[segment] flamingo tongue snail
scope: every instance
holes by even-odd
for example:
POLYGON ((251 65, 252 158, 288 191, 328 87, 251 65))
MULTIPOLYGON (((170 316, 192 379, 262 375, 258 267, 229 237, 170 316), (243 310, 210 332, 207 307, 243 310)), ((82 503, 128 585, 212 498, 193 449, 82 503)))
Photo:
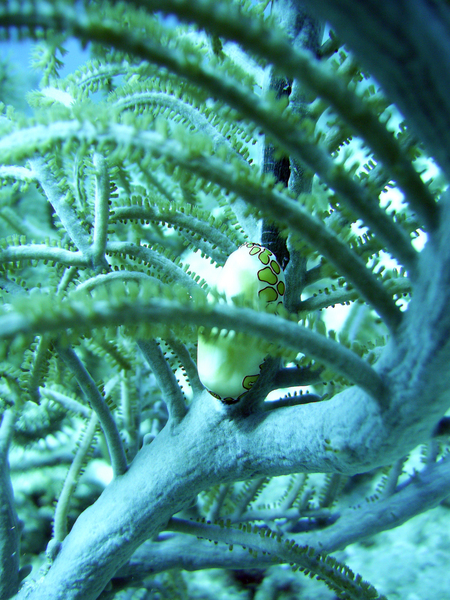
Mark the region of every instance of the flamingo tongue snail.
MULTIPOLYGON (((258 347, 258 340, 252 338, 236 339, 236 331, 228 331, 210 338, 200 333, 198 339, 198 347, 197 366, 200 379, 209 392, 215 397, 226 404, 237 403, 258 379, 265 356, 258 347)), ((225 295, 226 300, 230 302, 234 299, 241 298, 255 307, 283 304, 285 289, 284 273, 272 252, 259 244, 250 242, 244 244, 229 256, 223 268, 216 287, 217 291, 225 295)), ((219 329, 215 328, 212 333, 217 334, 219 329)))

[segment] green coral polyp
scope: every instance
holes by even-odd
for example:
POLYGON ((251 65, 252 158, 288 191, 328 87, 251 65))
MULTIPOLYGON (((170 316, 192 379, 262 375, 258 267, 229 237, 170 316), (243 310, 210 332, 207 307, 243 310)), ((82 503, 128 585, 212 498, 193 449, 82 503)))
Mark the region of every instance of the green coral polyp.
MULTIPOLYGON (((237 336, 234 331, 219 331, 215 329, 208 338, 204 333, 199 333, 197 364, 199 376, 203 384, 214 397, 227 404, 238 402, 243 395, 249 391, 258 378, 266 354, 260 350, 261 342, 248 336, 237 336)), ((245 243, 228 257, 216 287, 218 292, 224 295, 227 303, 241 300, 255 308, 261 308, 273 312, 274 307, 283 304, 285 289, 284 273, 271 251, 256 243, 245 243)))

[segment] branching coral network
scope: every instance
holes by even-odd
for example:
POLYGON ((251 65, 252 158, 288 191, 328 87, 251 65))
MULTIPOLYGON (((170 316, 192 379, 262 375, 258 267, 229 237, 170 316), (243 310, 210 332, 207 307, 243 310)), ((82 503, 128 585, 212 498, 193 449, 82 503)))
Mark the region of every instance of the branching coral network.
POLYGON ((0 286, 3 303, 0 313, 0 599, 152 598, 163 588, 181 599, 186 582, 176 569, 261 569, 286 563, 326 583, 338 597, 360 599, 386 596, 329 554, 399 524, 437 505, 450 495, 448 450, 450 250, 446 239, 449 225, 450 6, 442 0, 397 0, 389 3, 349 0, 278 0, 258 2, 239 0, 50 1, 26 0, 1 3, 1 35, 35 40, 34 63, 43 76, 40 88, 28 93, 28 113, 4 101, 0 123, 0 286), (63 75, 65 47, 79 40, 86 59, 72 74, 63 75), (217 272, 231 255, 245 261, 252 252, 261 258, 223 271, 227 279, 217 286, 217 272), (23 472, 52 483, 21 492, 23 472), (226 368, 242 371, 242 382, 227 394, 226 368), (220 347, 223 366, 212 373, 212 352, 220 347), (408 468, 412 452, 422 454, 421 470, 408 468), (110 468, 108 481, 95 479, 97 465, 110 468), (35 519, 37 495, 48 521, 35 519), (332 322, 337 307, 345 307, 342 325, 332 322), (278 302, 260 302, 270 286, 278 302), (364 487, 355 475, 370 472, 364 487), (203 351, 197 371, 197 340, 203 351), (353 505, 354 495, 369 502, 353 505))

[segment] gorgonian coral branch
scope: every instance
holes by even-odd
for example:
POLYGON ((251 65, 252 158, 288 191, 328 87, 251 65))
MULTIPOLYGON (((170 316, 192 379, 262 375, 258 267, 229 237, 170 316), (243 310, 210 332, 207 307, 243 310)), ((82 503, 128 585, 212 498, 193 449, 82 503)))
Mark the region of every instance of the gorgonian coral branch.
POLYGON ((47 387, 39 387, 39 393, 41 397, 45 398, 49 398, 63 406, 65 410, 80 415, 85 419, 89 419, 92 413, 91 409, 77 400, 66 395, 54 389, 47 387))
POLYGON ((110 187, 109 174, 105 157, 95 151, 93 160, 95 171, 95 186, 94 209, 94 226, 92 248, 92 259, 94 267, 100 268, 104 268, 106 263, 105 254, 107 239, 109 212, 110 187))
POLYGON ((76 287, 76 291, 90 291, 100 286, 116 281, 124 282, 135 281, 137 282, 144 281, 152 282, 154 285, 158 285, 158 279, 150 276, 145 273, 132 271, 126 271, 124 270, 115 272, 104 274, 94 276, 80 283, 76 287))
POLYGON ((33 158, 30 162, 34 178, 38 181, 68 234, 74 244, 85 257, 91 257, 91 253, 89 236, 81 224, 79 217, 74 207, 68 201, 52 171, 43 158, 33 158))
POLYGON ((351 351, 336 342, 297 324, 273 315, 225 304, 207 305, 203 294, 192 302, 185 290, 181 290, 184 300, 170 300, 163 297, 164 289, 159 287, 158 296, 154 297, 152 287, 143 283, 129 294, 122 287, 109 288, 109 299, 95 300, 89 295, 74 292, 73 298, 60 303, 54 302, 52 313, 48 314, 46 300, 47 296, 43 295, 40 303, 36 293, 29 302, 30 310, 25 310, 25 304, 21 304, 20 312, 9 311, 7 315, 0 316, 0 337, 9 338, 21 333, 61 332, 71 328, 90 332, 93 327, 124 324, 139 325, 147 338, 152 326, 164 324, 168 331, 175 327, 183 328, 189 324, 203 327, 240 331, 266 340, 273 344, 273 352, 278 344, 285 350, 289 349, 309 354, 366 391, 384 405, 385 399, 383 382, 380 377, 370 366, 351 351))
MULTIPOLYGON (((159 10, 165 13, 174 13, 183 20, 191 21, 213 33, 235 41, 248 50, 275 65, 279 71, 293 78, 297 78, 316 95, 325 99, 356 132, 366 141, 395 179, 413 208, 421 218, 427 229, 432 230, 436 228, 438 221, 438 212, 435 200, 412 165, 410 159, 402 149, 398 141, 380 121, 377 114, 323 63, 313 57, 312 53, 300 48, 293 48, 288 39, 271 23, 255 18, 255 14, 246 14, 235 3, 198 0, 145 0, 144 4, 153 10, 159 10)), ((340 23, 344 18, 355 26, 355 20, 348 15, 353 15, 351 0, 345 0, 340 8, 332 7, 340 23)), ((319 4, 326 5, 325 13, 328 19, 331 0, 319 4)), ((371 9, 365 10, 370 22, 371 9)), ((368 30, 374 32, 377 28, 373 27, 368 30)), ((312 2, 312 9, 318 8, 312 2)), ((372 52, 372 60, 376 53, 372 52)))
POLYGON ((171 338, 166 340, 168 344, 173 350, 178 357, 185 371, 194 394, 199 393, 204 389, 204 387, 201 382, 198 375, 197 367, 186 346, 174 338, 171 338))
POLYGON ((251 549, 253 553, 265 553, 274 554, 277 559, 287 563, 299 565, 305 571, 315 573, 332 589, 340 593, 345 592, 345 597, 354 600, 377 598, 381 600, 387 600, 385 596, 378 594, 374 588, 355 575, 351 570, 330 556, 322 556, 312 547, 297 545, 295 540, 284 539, 279 535, 267 528, 261 529, 256 526, 246 525, 238 528, 228 527, 222 522, 215 524, 201 523, 174 518, 167 524, 169 530, 192 534, 199 538, 213 539, 233 545, 238 544, 251 549))
POLYGON ((182 391, 171 368, 168 363, 163 354, 159 344, 154 340, 139 340, 137 343, 143 355, 150 367, 162 392, 164 400, 167 406, 170 418, 176 422, 182 419, 186 412, 186 408, 182 391))
MULTIPOLYGON (((305 4, 332 23, 338 34, 342 33, 347 43, 356 50, 361 60, 369 69, 371 73, 397 104, 402 113, 450 178, 450 160, 448 150, 450 146, 450 97, 448 93, 450 78, 448 65, 450 30, 450 8, 448 2, 435 2, 420 0, 397 0, 395 4, 369 0, 362 3, 351 0, 304 0, 305 4)), ((426 224, 434 225, 439 212, 428 202, 422 201, 423 209, 413 206, 426 224)))
POLYGON ((47 262, 59 263, 66 266, 89 267, 89 259, 80 251, 72 251, 61 248, 48 246, 45 244, 26 244, 24 245, 13 245, 0 249, 0 260, 2 263, 11 262, 18 262, 24 260, 49 261, 47 262))
MULTIPOLYGON (((321 293, 304 299, 298 302, 296 306, 298 311, 310 312, 322 309, 339 304, 344 304, 352 302, 358 299, 358 294, 355 290, 337 289, 332 291, 326 291, 321 293)), ((404 277, 398 277, 400 278, 388 280, 385 285, 393 295, 409 294, 412 290, 412 285, 410 280, 404 277)))
POLYGON ((58 353, 77 380, 80 386, 98 417, 107 441, 111 460, 111 464, 116 477, 126 472, 127 468, 127 463, 121 438, 115 421, 103 397, 88 372, 75 352, 72 348, 63 346, 59 343, 58 348, 58 353))
MULTIPOLYGON (((298 126, 298 120, 289 118, 276 103, 251 94, 248 89, 222 72, 218 75, 213 65, 207 65, 197 56, 190 59, 185 47, 183 52, 158 43, 156 30, 154 36, 124 29, 111 20, 103 22, 98 15, 90 14, 80 15, 76 8, 56 3, 50 7, 45 2, 35 5, 32 18, 22 10, 15 11, 8 6, 7 15, 9 24, 48 28, 54 27, 70 31, 75 36, 109 45, 161 66, 201 87, 209 90, 213 97, 219 97, 245 117, 262 128, 282 148, 290 155, 299 159, 320 175, 324 182, 340 194, 340 200, 351 207, 364 222, 382 240, 386 247, 409 271, 414 272, 416 265, 416 254, 407 235, 379 205, 377 199, 365 188, 349 177, 344 167, 335 164, 328 154, 298 126)), ((292 49, 288 46, 289 55, 292 49)))
POLYGON ((150 107, 154 106, 164 108, 176 115, 177 121, 181 120, 193 127, 199 132, 208 137, 214 150, 222 146, 226 146, 230 153, 238 155, 227 137, 221 133, 219 128, 214 124, 198 109, 190 104, 184 99, 178 98, 174 95, 160 91, 143 90, 141 91, 134 91, 127 94, 118 96, 111 102, 112 106, 121 110, 133 109, 137 106, 141 106, 150 107))
POLYGON ((70 502, 81 474, 82 469, 86 462, 88 453, 91 449, 98 423, 98 418, 96 412, 91 410, 91 417, 86 427, 83 432, 82 437, 76 452, 74 460, 71 464, 57 502, 54 517, 54 539, 61 543, 68 533, 67 521, 70 506, 70 502))
POLYGON ((193 278, 171 260, 160 253, 147 247, 128 242, 108 242, 107 247, 107 252, 112 255, 125 255, 140 260, 151 265, 159 272, 162 279, 172 281, 189 289, 198 287, 193 278))
MULTIPOLYGON (((364 504, 356 509, 352 507, 342 512, 336 522, 325 528, 325 537, 323 529, 290 535, 300 545, 310 545, 318 548, 325 553, 335 552, 361 539, 401 525, 413 516, 435 507, 447 497, 450 486, 450 465, 448 460, 442 460, 433 466, 429 473, 418 473, 406 483, 405 488, 383 499, 364 504)), ((180 535, 153 542, 146 542, 135 553, 132 558, 118 573, 121 577, 139 577, 147 573, 157 563, 159 571, 174 568, 197 570, 214 567, 221 568, 261 568, 273 563, 270 555, 251 554, 234 542, 232 552, 228 551, 225 545, 215 545, 205 539, 194 540, 192 536, 180 535)), ((276 512, 272 509, 265 518, 275 517, 276 512)), ((212 539, 215 531, 220 530, 220 524, 217 529, 213 527, 210 531, 212 539)), ((291 509, 298 516, 298 509, 291 509)), ((205 530, 208 525, 202 525, 205 530)), ((180 523, 180 530, 184 526, 180 523)))
MULTIPOLYGON (((152 131, 140 132, 132 127, 114 124, 104 131, 96 131, 92 124, 72 121, 50 123, 47 127, 38 126, 27 129, 27 135, 16 132, 0 140, 0 157, 15 154, 24 157, 33 153, 36 147, 66 139, 77 138, 81 141, 103 145, 113 144, 121 149, 125 147, 150 152, 157 157, 169 158, 188 171, 193 172, 233 192, 280 223, 284 224, 322 254, 373 307, 393 331, 400 323, 401 315, 390 295, 376 277, 366 267, 360 258, 332 232, 298 203, 291 200, 284 194, 258 178, 252 170, 241 161, 226 161, 214 156, 203 156, 199 147, 189 148, 179 142, 152 131)), ((127 246, 126 242, 109 242, 108 249, 119 252, 127 246)), ((134 252, 129 243, 130 249, 126 252, 134 252)), ((138 248, 140 252, 144 252, 143 248, 138 248)))
POLYGON ((19 584, 19 564, 20 556, 19 545, 20 535, 19 524, 14 503, 14 497, 10 477, 8 453, 13 433, 16 414, 14 409, 6 409, 1 416, 0 433, 0 555, 0 597, 9 598, 17 592, 19 584))
POLYGON ((236 237, 241 243, 245 240, 239 233, 226 227, 222 230, 223 225, 220 219, 207 222, 205 213, 187 207, 182 210, 175 203, 158 202, 153 205, 147 203, 143 205, 119 206, 113 208, 110 219, 112 223, 123 220, 139 220, 165 223, 177 228, 180 232, 192 245, 196 245, 217 262, 224 262, 227 256, 238 247, 231 236, 236 237))

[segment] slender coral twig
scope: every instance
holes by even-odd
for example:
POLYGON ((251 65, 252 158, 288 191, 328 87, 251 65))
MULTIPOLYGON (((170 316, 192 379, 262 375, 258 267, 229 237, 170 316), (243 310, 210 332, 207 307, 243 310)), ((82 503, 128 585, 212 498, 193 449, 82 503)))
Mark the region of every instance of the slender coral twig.
POLYGON ((93 380, 76 353, 72 348, 63 346, 58 344, 57 349, 58 353, 75 377, 77 381, 97 415, 106 438, 110 455, 113 471, 116 476, 123 474, 127 469, 127 463, 121 438, 115 421, 104 398, 103 398, 93 380))
POLYGON ((274 389, 292 387, 313 385, 318 383, 322 380, 320 376, 322 371, 323 370, 317 367, 313 369, 309 367, 288 367, 280 370, 276 375, 274 382, 274 389))
POLYGON ((62 191, 58 182, 51 170, 43 158, 37 157, 30 161, 34 176, 38 181, 52 206, 75 246, 87 257, 91 255, 89 236, 81 224, 79 217, 75 209, 70 204, 62 191))
POLYGON ((238 155, 227 137, 222 134, 208 119, 200 110, 181 99, 171 94, 165 93, 161 91, 144 91, 131 93, 123 97, 116 98, 112 105, 123 110, 142 105, 146 106, 150 105, 163 106, 176 114, 178 119, 181 117, 198 131, 206 135, 211 140, 213 148, 217 149, 221 146, 226 146, 230 153, 238 155))
POLYGON ((306 546, 301 547, 296 544, 294 540, 285 539, 269 529, 263 530, 244 525, 239 528, 228 526, 221 520, 216 524, 207 524, 173 518, 168 523, 167 530, 192 534, 200 538, 212 539, 224 542, 229 545, 238 544, 250 549, 253 553, 268 552, 284 562, 298 565, 303 569, 319 576, 332 589, 339 592, 345 592, 347 598, 354 600, 368 600, 372 598, 379 598, 379 600, 387 600, 385 596, 379 595, 374 588, 354 575, 352 571, 330 556, 322 557, 314 548, 306 546))
POLYGON ((245 488, 242 495, 239 499, 235 507, 230 520, 238 521, 242 515, 247 509, 252 502, 256 499, 260 492, 267 483, 269 479, 266 477, 260 477, 250 482, 245 488))
MULTIPOLYGON (((198 210, 193 214, 186 214, 188 208, 183 206, 183 210, 179 210, 174 203, 160 202, 154 205, 149 204, 142 206, 122 206, 114 207, 110 221, 114 222, 128 219, 160 222, 167 223, 178 229, 183 236, 193 244, 197 244, 201 248, 200 240, 207 240, 205 247, 209 256, 218 262, 222 262, 237 248, 237 244, 230 238, 230 232, 228 228, 222 231, 222 222, 218 219, 207 223, 205 214, 198 215, 198 210), (202 238, 194 242, 194 237, 202 238)), ((232 234, 236 237, 240 234, 233 229, 232 234)), ((240 244, 244 242, 244 237, 239 237, 240 244)))
POLYGON ((226 498, 232 486, 230 483, 224 483, 219 486, 218 494, 216 494, 208 512, 207 517, 208 520, 213 521, 219 517, 221 511, 226 498))
POLYGON ((205 388, 199 379, 197 367, 189 352, 189 351, 185 345, 174 338, 165 340, 179 358, 180 362, 185 370, 191 386, 194 393, 199 393, 205 388))
POLYGON ((159 280, 142 272, 136 271, 126 271, 125 270, 93 276, 77 285, 76 290, 79 291, 90 291, 100 286, 117 281, 125 282, 134 281, 149 281, 158 284, 159 280))
POLYGON ((138 345, 141 351, 150 367, 161 390, 169 412, 169 417, 177 421, 181 420, 186 413, 186 408, 183 394, 172 370, 164 356, 159 344, 154 340, 139 340, 138 345))
POLYGON ((91 411, 91 417, 83 434, 72 463, 71 464, 58 499, 54 516, 54 536, 55 540, 61 542, 66 536, 68 532, 67 523, 68 512, 70 507, 70 501, 77 484, 88 453, 91 449, 96 430, 98 423, 98 418, 95 412, 91 411))
POLYGON ((109 181, 109 175, 106 160, 99 152, 94 152, 93 161, 95 169, 95 188, 94 211, 94 228, 92 248, 92 257, 94 268, 104 268, 106 260, 105 255, 107 236, 109 212, 109 200, 110 196, 109 181))
POLYGON ((72 266, 85 267, 89 265, 88 259, 81 251, 72 251, 56 247, 50 247, 44 244, 28 244, 24 245, 14 245, 8 246, 0 250, 0 262, 15 262, 23 260, 35 260, 48 261, 68 266, 72 266))
POLYGON ((141 407, 138 398, 138 393, 136 389, 136 379, 133 375, 129 376, 128 371, 122 368, 120 380, 120 393, 123 427, 126 438, 127 457, 132 460, 139 450, 140 438, 141 407))
POLYGON ((175 282, 188 289, 194 288, 198 287, 194 280, 180 267, 171 260, 163 255, 163 254, 145 246, 129 242, 108 242, 107 247, 107 252, 113 254, 125 254, 150 264, 170 280, 175 282))
POLYGON ((46 397, 56 402, 62 406, 67 410, 80 415, 85 418, 89 418, 91 414, 91 410, 84 404, 56 390, 49 388, 40 386, 39 389, 39 393, 41 397, 46 397))
MULTIPOLYGON (((337 289, 328 293, 326 292, 315 295, 298 302, 296 306, 298 311, 305 311, 309 312, 318 310, 338 304, 344 304, 358 299, 358 294, 356 290, 341 289, 337 289)), ((403 277, 399 277, 396 279, 389 279, 385 284, 387 289, 394 295, 400 295, 412 292, 412 284, 409 278, 403 277)))

